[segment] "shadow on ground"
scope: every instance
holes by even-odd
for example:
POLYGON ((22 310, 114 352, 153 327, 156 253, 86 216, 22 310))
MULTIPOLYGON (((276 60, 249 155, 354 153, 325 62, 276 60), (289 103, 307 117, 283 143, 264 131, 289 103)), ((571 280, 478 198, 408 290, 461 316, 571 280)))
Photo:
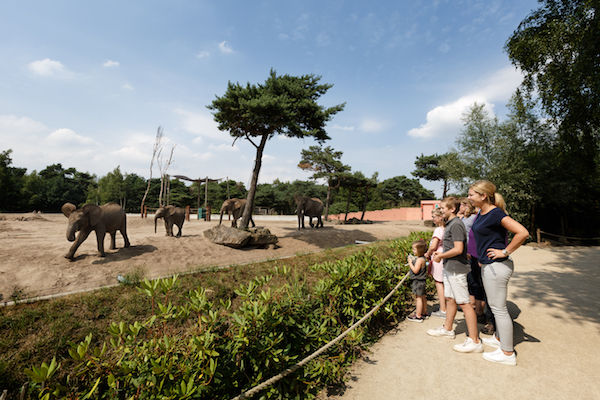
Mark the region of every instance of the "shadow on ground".
POLYGON ((133 245, 128 248, 121 248, 114 252, 110 253, 106 253, 106 256, 98 259, 92 262, 92 264, 104 264, 116 261, 121 261, 133 258, 142 254, 156 251, 157 247, 150 245, 133 245))
POLYGON ((558 312, 551 313, 555 318, 562 319, 569 323, 586 321, 587 322, 600 323, 600 296, 598 296, 598 288, 600 284, 600 265, 598 248, 568 247, 548 249, 557 255, 557 260, 546 264, 550 267, 533 271, 519 272, 518 265, 516 266, 519 279, 514 279, 509 283, 513 298, 518 300, 522 299, 537 303, 544 302, 556 309, 567 313, 568 317, 558 312))
POLYGON ((337 247, 356 244, 357 240, 364 242, 373 242, 377 240, 377 238, 371 234, 359 229, 347 230, 341 230, 327 226, 319 229, 313 228, 308 228, 299 230, 296 228, 283 228, 285 234, 278 237, 283 238, 291 238, 305 242, 309 244, 317 246, 321 248, 326 248, 337 247), (321 240, 327 236, 327 242, 330 245, 325 246, 325 241, 321 240), (331 247, 331 241, 335 241, 336 245, 331 247))

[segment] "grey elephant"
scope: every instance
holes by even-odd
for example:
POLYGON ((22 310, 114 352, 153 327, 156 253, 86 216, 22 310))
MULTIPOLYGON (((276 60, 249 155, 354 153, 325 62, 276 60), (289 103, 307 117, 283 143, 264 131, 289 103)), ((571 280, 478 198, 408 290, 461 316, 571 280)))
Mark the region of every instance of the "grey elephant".
POLYGON ((185 208, 177 207, 170 205, 158 208, 155 214, 154 220, 155 230, 155 234, 157 230, 157 220, 163 217, 166 231, 166 236, 174 236, 173 231, 173 225, 176 225, 179 229, 178 233, 175 237, 181 237, 182 231, 182 227, 184 223, 185 219, 185 208))
POLYGON ((120 205, 115 203, 110 203, 100 206, 88 204, 79 209, 71 203, 65 203, 60 209, 68 219, 68 223, 66 235, 68 241, 74 242, 65 257, 72 260, 77 249, 86 239, 91 232, 95 231, 96 235, 98 252, 101 257, 105 257, 104 246, 104 239, 107 232, 111 235, 111 239, 110 249, 116 249, 115 239, 117 230, 121 232, 124 240, 124 247, 130 247, 130 243, 127 235, 126 226, 126 214, 120 205), (76 239, 75 232, 79 232, 76 239))
POLYGON ((315 217, 317 218, 316 228, 323 227, 322 217, 321 216, 323 212, 324 206, 323 202, 318 198, 312 198, 305 196, 299 195, 295 195, 294 199, 296 203, 296 210, 298 218, 298 229, 305 229, 304 220, 304 216, 309 216, 309 223, 311 227, 315 227, 312 222, 312 218, 315 217))
MULTIPOLYGON (((237 227, 237 220, 242 217, 246 203, 247 199, 231 198, 232 199, 225 200, 222 205, 220 211, 220 215, 219 226, 222 222, 223 214, 226 212, 231 214, 233 217, 232 223, 232 227, 237 227)), ((250 222, 253 228, 255 224, 251 216, 250 218, 250 222)))

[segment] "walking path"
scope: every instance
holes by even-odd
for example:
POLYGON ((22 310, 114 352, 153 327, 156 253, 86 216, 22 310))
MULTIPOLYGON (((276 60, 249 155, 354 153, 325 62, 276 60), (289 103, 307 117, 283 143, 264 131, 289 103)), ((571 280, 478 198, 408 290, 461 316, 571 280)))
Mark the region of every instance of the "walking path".
MULTIPOLYGON (((508 306, 515 324, 515 345, 518 363, 516 367, 494 364, 482 359, 481 354, 462 354, 452 351, 452 345, 464 341, 466 328, 462 313, 457 313, 456 339, 430 337, 424 331, 441 325, 442 320, 432 316, 423 323, 404 321, 372 347, 367 355, 352 368, 344 394, 327 396, 328 399, 436 399, 484 400, 503 399, 600 399, 600 247, 573 247, 543 248, 523 246, 514 254, 515 272, 509 284, 508 306)), ((487 352, 495 349, 486 347, 487 352)))

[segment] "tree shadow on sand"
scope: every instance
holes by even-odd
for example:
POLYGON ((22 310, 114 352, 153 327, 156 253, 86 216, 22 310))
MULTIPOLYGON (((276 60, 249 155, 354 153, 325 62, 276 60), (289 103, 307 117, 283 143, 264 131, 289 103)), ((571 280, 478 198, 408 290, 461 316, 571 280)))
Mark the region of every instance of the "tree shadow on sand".
POLYGON ((282 228, 285 233, 281 238, 292 238, 306 242, 308 244, 314 245, 324 249, 329 248, 338 247, 355 244, 357 240, 363 242, 373 242, 377 240, 375 236, 359 229, 345 230, 335 229, 334 227, 327 226, 320 228, 308 228, 299 230, 296 228, 282 228))
POLYGON ((597 293, 600 282, 600 247, 560 247, 545 250, 556 253, 558 259, 547 264, 550 268, 542 268, 530 271, 519 272, 517 264, 517 273, 520 279, 514 279, 508 284, 513 298, 517 300, 524 299, 534 302, 541 302, 549 304, 557 310, 565 312, 568 316, 558 312, 550 312, 553 317, 564 320, 568 319, 569 323, 576 323, 587 322, 600 323, 600 297, 597 293))
POLYGON ((133 245, 128 248, 120 248, 113 252, 107 252, 105 257, 98 258, 97 260, 92 261, 92 264, 104 264, 117 261, 121 261, 130 259, 143 254, 153 252, 157 250, 157 247, 150 245, 133 245))

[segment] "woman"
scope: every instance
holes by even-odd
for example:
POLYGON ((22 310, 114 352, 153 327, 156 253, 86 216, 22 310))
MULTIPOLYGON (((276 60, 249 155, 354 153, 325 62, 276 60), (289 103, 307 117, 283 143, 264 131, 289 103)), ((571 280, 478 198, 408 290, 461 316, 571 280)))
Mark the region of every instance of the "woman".
POLYGON ((469 189, 468 198, 480 211, 472 227, 477 247, 483 282, 487 298, 488 304, 494 315, 496 323, 496 335, 488 339, 481 339, 486 344, 497 348, 496 352, 484 352, 482 357, 488 361, 510 365, 516 365, 516 358, 513 345, 513 323, 506 306, 507 294, 507 286, 514 269, 513 261, 509 257, 525 240, 529 235, 528 231, 518 222, 507 215, 505 211, 505 203, 501 195, 496 192, 496 186, 488 181, 483 180, 475 182, 469 189), (507 244, 507 231, 514 234, 513 239, 507 244))

